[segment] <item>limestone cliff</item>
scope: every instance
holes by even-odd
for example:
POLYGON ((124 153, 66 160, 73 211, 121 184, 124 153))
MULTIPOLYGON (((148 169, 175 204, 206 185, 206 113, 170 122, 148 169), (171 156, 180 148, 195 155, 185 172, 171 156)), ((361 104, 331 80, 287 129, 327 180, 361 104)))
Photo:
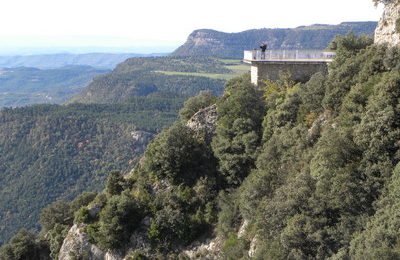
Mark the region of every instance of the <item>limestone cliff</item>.
POLYGON ((400 0, 392 1, 385 3, 384 11, 382 16, 375 31, 375 44, 387 44, 390 46, 394 46, 399 45, 400 41, 400 0))

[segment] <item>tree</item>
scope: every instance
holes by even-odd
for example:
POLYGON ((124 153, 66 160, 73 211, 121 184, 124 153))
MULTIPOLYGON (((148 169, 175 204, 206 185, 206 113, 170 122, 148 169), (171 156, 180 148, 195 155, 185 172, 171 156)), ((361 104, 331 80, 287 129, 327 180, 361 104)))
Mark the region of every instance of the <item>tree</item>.
POLYGON ((193 115, 201 109, 202 109, 210 105, 214 102, 215 102, 216 98, 209 89, 204 91, 200 91, 198 95, 194 97, 189 98, 184 104, 184 107, 179 111, 179 115, 181 120, 186 121, 190 119, 193 115))
POLYGON ((314 112, 315 113, 321 112, 322 108, 322 101, 325 95, 325 91, 326 77, 323 73, 317 73, 312 76, 308 82, 301 86, 300 97, 303 105, 303 109, 308 113, 314 112))
POLYGON ((129 239, 130 235, 139 224, 143 214, 143 210, 137 201, 133 197, 127 189, 119 195, 112 196, 100 213, 98 232, 92 235, 94 239, 102 248, 109 249, 121 248, 129 239))
POLYGON ((37 242, 34 234, 22 228, 14 237, 12 237, 9 243, 0 249, 0 260, 34 260, 39 259, 39 255, 41 254, 41 251, 43 251, 44 255, 49 253, 47 248, 43 245, 37 242))
POLYGON ((351 259, 361 260, 366 258, 387 260, 400 258, 400 234, 399 230, 400 224, 400 204, 399 200, 400 192, 400 164, 397 164, 394 170, 388 186, 388 192, 378 203, 379 208, 375 214, 369 220, 365 228, 362 232, 357 233, 351 242, 350 249, 350 255, 351 259))
POLYGON ((106 191, 111 195, 120 195, 123 190, 123 186, 125 182, 124 178, 120 172, 118 171, 111 171, 107 178, 105 186, 106 187, 106 191))
POLYGON ((40 224, 44 231, 46 231, 50 230, 54 228, 56 224, 60 224, 68 226, 72 225, 73 219, 73 213, 71 213, 70 204, 65 202, 59 201, 50 205, 42 210, 40 216, 40 224))
POLYGON ((154 217, 151 222, 150 226, 147 233, 149 238, 160 248, 165 250, 172 249, 172 246, 180 244, 187 244, 187 242, 192 240, 193 236, 190 220, 180 209, 174 208, 170 205, 168 205, 162 209, 157 211, 154 217))
POLYGON ((58 201, 49 205, 41 211, 40 216, 40 224, 43 230, 46 232, 54 228, 58 224, 65 226, 72 226, 74 218, 74 212, 81 208, 83 206, 87 206, 96 196, 96 192, 84 192, 76 198, 72 202, 68 202, 58 201))
POLYGON ((254 163, 257 156, 257 148, 261 140, 261 124, 265 109, 265 103, 262 97, 262 92, 253 85, 250 81, 249 74, 229 81, 225 86, 226 90, 224 95, 217 104, 218 114, 219 117, 217 123, 216 136, 213 140, 212 145, 213 150, 220 163, 219 170, 225 177, 228 184, 238 186, 254 166, 254 163))
POLYGON ((179 184, 184 183, 193 186, 200 177, 214 174, 215 160, 212 155, 210 150, 205 143, 195 137, 193 130, 180 123, 177 123, 165 130, 149 145, 145 153, 145 160, 143 166, 144 171, 152 174, 159 179, 167 178, 172 184, 179 184))
POLYGON ((370 98, 366 108, 366 113, 363 114, 360 124, 355 127, 354 139, 356 144, 362 149, 363 153, 360 169, 364 174, 372 199, 377 199, 385 182, 390 178, 392 171, 398 160, 397 152, 399 148, 400 128, 400 124, 398 119, 400 116, 399 102, 400 92, 400 74, 397 72, 391 72, 385 74, 380 83, 375 86, 374 91, 370 98))
POLYGON ((373 75, 384 70, 383 61, 383 56, 385 52, 385 47, 379 46, 371 46, 373 39, 365 36, 357 37, 352 33, 350 33, 345 36, 338 36, 331 42, 330 48, 336 50, 337 55, 335 59, 330 65, 330 71, 326 85, 326 92, 322 103, 324 108, 334 111, 338 111, 343 101, 344 96, 346 95, 353 85, 367 81, 373 75))

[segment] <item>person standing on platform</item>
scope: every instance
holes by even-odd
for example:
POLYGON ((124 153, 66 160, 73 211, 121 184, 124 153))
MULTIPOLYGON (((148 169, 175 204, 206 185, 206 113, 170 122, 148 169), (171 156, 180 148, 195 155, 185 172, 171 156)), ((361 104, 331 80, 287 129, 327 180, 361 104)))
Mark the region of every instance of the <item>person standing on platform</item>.
POLYGON ((265 53, 267 48, 267 44, 266 43, 262 43, 260 46, 261 52, 261 58, 262 60, 265 59, 265 53))

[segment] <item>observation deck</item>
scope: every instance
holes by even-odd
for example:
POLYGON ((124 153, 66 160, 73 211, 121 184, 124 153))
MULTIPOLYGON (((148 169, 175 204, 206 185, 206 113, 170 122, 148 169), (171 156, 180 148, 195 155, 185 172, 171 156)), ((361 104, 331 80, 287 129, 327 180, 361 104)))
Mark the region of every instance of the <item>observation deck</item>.
POLYGON ((266 50, 264 54, 259 50, 244 50, 244 62, 248 63, 257 62, 318 62, 323 62, 327 63, 332 62, 336 55, 336 53, 331 51, 311 50, 266 50))
POLYGON ((246 63, 251 64, 251 80, 253 84, 258 85, 263 80, 277 80, 280 78, 280 74, 284 73, 289 74, 291 80, 299 82, 307 82, 314 73, 321 72, 327 74, 328 72, 328 63, 332 62, 336 55, 336 52, 316 50, 266 50, 264 53, 260 50, 245 50, 243 61, 246 63))

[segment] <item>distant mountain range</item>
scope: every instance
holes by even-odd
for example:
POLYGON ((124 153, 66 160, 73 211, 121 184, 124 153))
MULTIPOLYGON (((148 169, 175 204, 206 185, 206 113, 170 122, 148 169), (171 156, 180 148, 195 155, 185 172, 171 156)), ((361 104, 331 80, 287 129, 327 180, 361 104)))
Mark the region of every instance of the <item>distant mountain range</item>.
POLYGON ((197 30, 190 34, 186 42, 171 54, 173 56, 203 56, 226 57, 242 58, 243 54, 243 50, 258 48, 261 42, 266 42, 271 49, 325 49, 331 40, 338 34, 346 34, 350 31, 358 35, 362 34, 373 35, 378 22, 345 22, 338 25, 333 25, 317 24, 309 26, 301 26, 296 28, 286 29, 257 29, 249 30, 237 33, 228 33, 205 29, 197 30))
POLYGON ((30 67, 45 69, 62 67, 72 65, 77 65, 90 66, 95 68, 108 69, 113 69, 118 64, 129 58, 136 57, 144 57, 165 56, 169 54, 165 53, 144 54, 130 53, 117 54, 113 53, 97 53, 75 54, 63 53, 65 54, 27 55, 29 56, 0 56, 0 68, 30 67))
POLYGON ((64 102, 74 95, 80 92, 96 76, 110 71, 111 70, 95 68, 88 66, 70 66, 72 65, 54 69, 42 69, 25 67, 0 69, 0 107, 15 107, 41 103, 52 104, 59 104, 64 102))

